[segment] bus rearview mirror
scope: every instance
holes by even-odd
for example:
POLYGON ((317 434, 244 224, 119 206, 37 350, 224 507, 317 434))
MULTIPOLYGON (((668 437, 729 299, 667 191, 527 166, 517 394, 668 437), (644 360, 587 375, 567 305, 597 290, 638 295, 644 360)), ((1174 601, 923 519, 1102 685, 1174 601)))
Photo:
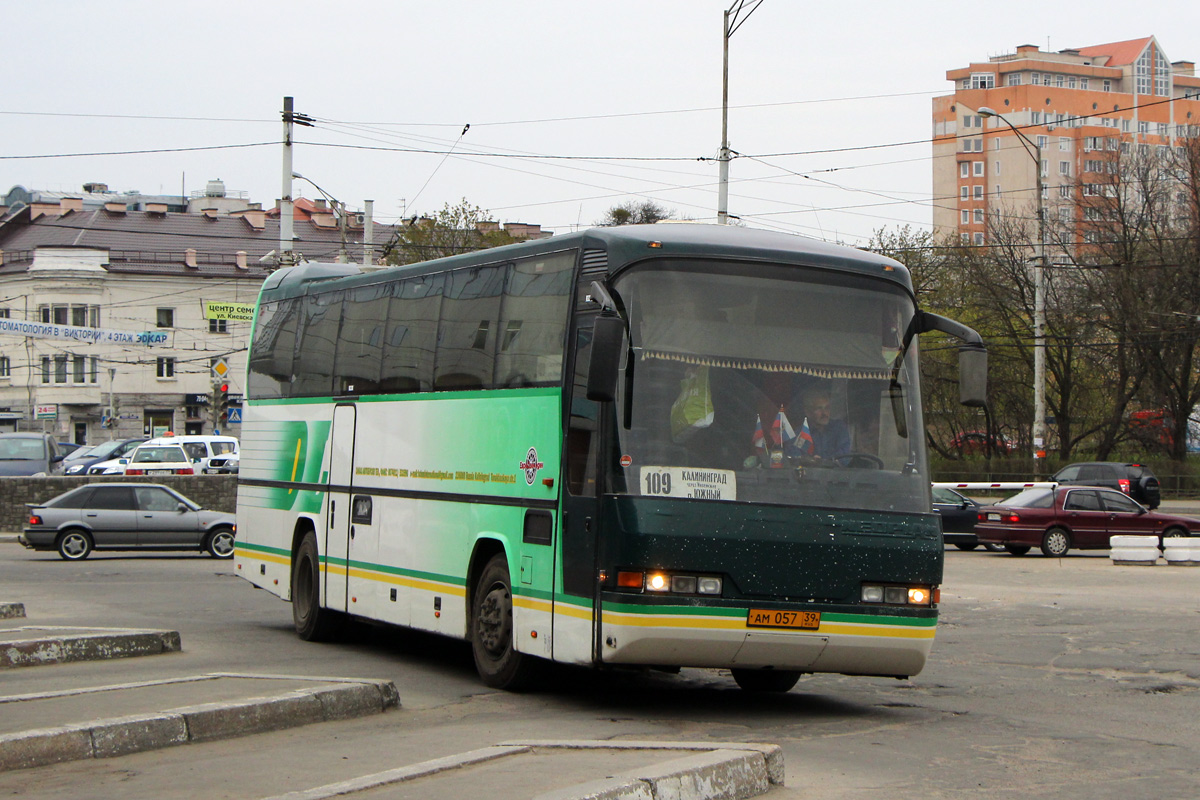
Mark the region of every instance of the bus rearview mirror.
POLYGON ((615 399, 624 333, 624 323, 620 318, 614 315, 603 314, 596 318, 594 325, 587 384, 587 398, 592 401, 610 402, 615 399))
POLYGON ((966 345, 959 349, 959 367, 960 403, 965 406, 976 407, 984 407, 987 402, 987 351, 981 346, 966 345))

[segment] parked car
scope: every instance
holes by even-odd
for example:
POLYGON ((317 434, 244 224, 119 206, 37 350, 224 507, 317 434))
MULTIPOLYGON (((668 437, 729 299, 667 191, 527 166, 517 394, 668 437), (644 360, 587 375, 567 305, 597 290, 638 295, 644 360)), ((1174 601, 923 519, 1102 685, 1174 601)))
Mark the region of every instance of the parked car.
POLYGON ((1142 464, 1115 462, 1081 462, 1068 465, 1057 472, 1051 480, 1063 485, 1099 486, 1118 490, 1151 509, 1157 508, 1161 501, 1161 490, 1159 481, 1150 468, 1142 464))
POLYGON ((933 487, 932 491, 933 509, 940 517, 944 543, 951 544, 962 550, 973 550, 980 544, 975 533, 975 526, 981 506, 978 502, 949 488, 933 487))
POLYGON ((80 455, 78 450, 64 462, 64 473, 68 475, 88 474, 90 467, 108 460, 115 460, 129 453, 140 444, 146 442, 146 438, 134 438, 120 439, 100 443, 89 448, 80 455))
POLYGON ((1200 530, 1200 519, 1162 514, 1149 510, 1118 490, 1093 487, 1060 486, 1056 488, 1031 488, 1001 502, 979 510, 975 531, 979 541, 999 545, 1014 555, 1023 555, 1036 545, 1048 556, 1062 557, 1071 549, 1107 549, 1112 535, 1158 535, 1161 544, 1163 538, 1196 535, 1200 530))
POLYGON ((40 551, 57 551, 64 560, 83 560, 94 550, 146 549, 151 550, 202 550, 217 558, 229 558, 233 556, 236 528, 234 515, 204 509, 181 494, 163 485, 140 483, 95 483, 78 487, 41 504, 29 504, 30 516, 19 540, 25 547, 40 551))
POLYGON ((76 451, 85 446, 83 445, 72 442, 56 442, 59 452, 64 456, 64 460, 76 451))
POLYGON ((209 459, 208 465, 204 470, 205 474, 235 474, 239 473, 240 461, 239 453, 215 456, 209 459))
POLYGON ((34 432, 0 433, 0 476, 40 476, 61 474, 63 457, 53 436, 47 434, 34 432))
POLYGON ((128 458, 118 459, 127 462, 124 466, 124 474, 128 476, 175 474, 173 475, 191 475, 197 472, 195 465, 182 445, 176 444, 159 444, 152 440, 136 447, 128 458))
POLYGON ((187 453, 194 466, 196 474, 206 474, 211 459, 223 456, 236 455, 238 451, 238 441, 235 437, 210 435, 184 435, 162 437, 150 440, 147 444, 177 444, 183 447, 187 453))

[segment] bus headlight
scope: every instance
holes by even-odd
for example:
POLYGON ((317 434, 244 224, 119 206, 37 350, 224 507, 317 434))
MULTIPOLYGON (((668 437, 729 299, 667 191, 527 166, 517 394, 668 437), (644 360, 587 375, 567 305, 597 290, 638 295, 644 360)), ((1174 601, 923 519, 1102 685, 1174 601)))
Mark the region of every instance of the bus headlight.
POLYGON ((682 595, 702 595, 721 596, 723 588, 722 578, 717 576, 699 576, 692 574, 674 574, 661 571, 646 572, 630 570, 625 570, 617 572, 617 589, 641 592, 667 593, 682 595))
POLYGON ((939 601, 939 591, 935 588, 927 586, 915 586, 872 584, 863 584, 861 588, 861 602, 865 603, 874 604, 921 606, 931 607, 939 601))

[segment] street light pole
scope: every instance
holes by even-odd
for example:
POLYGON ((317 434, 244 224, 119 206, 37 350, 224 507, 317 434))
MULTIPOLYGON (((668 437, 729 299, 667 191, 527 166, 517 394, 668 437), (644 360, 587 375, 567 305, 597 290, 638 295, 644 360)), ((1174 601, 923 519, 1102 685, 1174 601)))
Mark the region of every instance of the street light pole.
POLYGON ((291 177, 302 180, 312 185, 331 205, 338 220, 340 236, 340 248, 337 263, 346 263, 348 259, 346 221, 346 212, 345 205, 330 195, 312 180, 298 173, 293 172, 291 177))
POLYGON ((1034 275, 1034 416, 1032 428, 1034 459, 1044 457, 1046 408, 1045 401, 1045 272, 1047 265, 1046 240, 1046 224, 1044 202, 1044 189, 1041 148, 1001 114, 988 107, 976 109, 981 116, 997 118, 1012 130, 1034 162, 1036 181, 1036 199, 1038 230, 1038 251, 1034 275))

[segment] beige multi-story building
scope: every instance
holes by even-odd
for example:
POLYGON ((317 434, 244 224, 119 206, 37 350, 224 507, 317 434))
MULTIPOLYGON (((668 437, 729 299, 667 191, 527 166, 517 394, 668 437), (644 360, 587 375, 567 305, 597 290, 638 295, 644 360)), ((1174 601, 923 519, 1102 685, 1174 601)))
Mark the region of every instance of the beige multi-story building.
POLYGON ((985 245, 998 220, 1026 221, 1031 232, 1036 231, 1038 172, 1047 222, 1061 233, 1053 238, 1060 248, 1087 241, 1085 220, 1088 196, 1103 196, 1119 152, 1134 152, 1164 155, 1200 133, 1200 81, 1192 61, 1171 61, 1154 36, 1144 38, 1048 53, 1031 44, 1017 47, 1015 52, 947 71, 947 78, 955 83, 954 93, 933 100, 933 181, 935 234, 957 234, 963 243, 985 245))

